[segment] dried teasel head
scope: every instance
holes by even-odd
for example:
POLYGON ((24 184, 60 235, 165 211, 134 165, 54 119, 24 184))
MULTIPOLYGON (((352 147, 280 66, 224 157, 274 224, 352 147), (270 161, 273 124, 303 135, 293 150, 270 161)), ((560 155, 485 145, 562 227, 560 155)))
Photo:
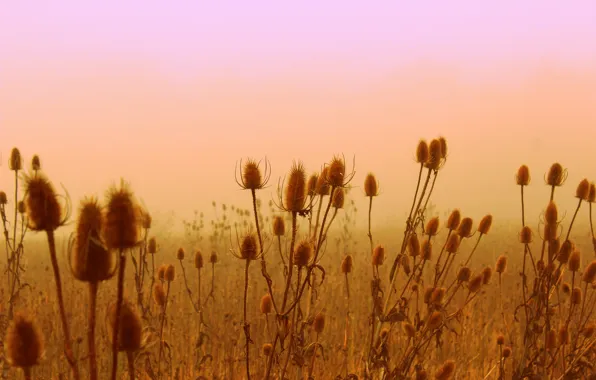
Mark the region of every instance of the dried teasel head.
POLYGON ((348 255, 342 260, 341 265, 341 270, 343 274, 347 274, 351 272, 352 270, 353 264, 353 260, 351 255, 348 255))
POLYGON ((471 278, 468 283, 468 289, 470 293, 474 293, 478 292, 484 283, 484 277, 482 273, 471 278))
POLYGON ((313 328, 316 333, 319 334, 323 332, 325 325, 325 318, 326 320, 325 313, 322 311, 315 315, 313 323, 313 328))
POLYGON ((124 250, 132 248, 136 246, 139 240, 139 209, 134 198, 132 193, 124 181, 121 181, 120 188, 112 187, 108 192, 105 213, 105 220, 103 232, 104 241, 109 249, 124 250))
POLYGON ((457 253, 460 243, 460 239, 459 235, 455 234, 453 234, 449 236, 445 245, 445 250, 449 253, 453 254, 457 253))
POLYGON ((322 196, 329 195, 330 193, 330 186, 327 181, 328 171, 329 168, 326 165, 322 170, 320 174, 317 179, 316 188, 316 194, 322 196))
POLYGON ((582 291, 580 287, 574 287, 571 294, 571 303, 577 305, 581 304, 582 300, 582 291))
POLYGON ((561 164, 557 163, 551 164, 551 166, 546 176, 546 181, 547 185, 554 187, 562 186, 567 178, 567 171, 563 168, 561 164))
MULTIPOLYGON (((133 307, 131 303, 127 302, 123 302, 121 306, 120 315, 120 322, 118 326, 118 351, 135 352, 141 348, 142 336, 142 325, 140 317, 133 307)), ((108 310, 109 336, 113 338, 113 330, 115 326, 117 316, 116 313, 116 304, 111 304, 108 310)))
POLYGON ((273 345, 269 343, 265 343, 262 347, 262 352, 265 357, 269 357, 272 354, 273 350, 273 345))
POLYGON ((498 257, 498 258, 495 265, 495 272, 499 273, 501 274, 505 272, 507 265, 507 256, 502 255, 498 257))
POLYGON ((167 265, 165 264, 163 264, 158 268, 157 273, 158 279, 161 281, 165 281, 165 274, 167 269, 167 265))
POLYGON ((306 191, 306 175, 302 163, 298 163, 294 162, 289 174, 289 179, 285 189, 285 193, 284 206, 287 211, 294 213, 300 212, 305 209, 307 196, 306 191))
POLYGON ((307 266, 312 258, 313 254, 313 247, 309 240, 304 240, 298 244, 295 250, 293 257, 293 264, 299 267, 299 268, 307 266))
POLYGON ((562 345, 566 345, 570 343, 570 337, 568 327, 565 325, 561 325, 563 326, 560 326, 558 334, 559 336, 559 343, 562 345))
POLYGON ((264 178, 261 172, 259 163, 254 160, 250 158, 244 164, 240 163, 241 176, 240 174, 240 181, 237 180, 238 184, 241 188, 251 190, 256 190, 261 189, 266 185, 269 176, 268 163, 267 159, 265 162, 265 176, 264 178))
POLYGON ((481 274, 482 274, 482 284, 485 285, 489 284, 492 277, 492 268, 489 266, 488 266, 484 268, 481 274))
POLYGON ((454 209, 450 214, 450 215, 447 222, 447 228, 450 230, 457 230, 460 224, 461 220, 461 213, 458 209, 454 209))
POLYGON ((364 185, 365 195, 368 197, 373 197, 378 196, 378 183, 374 174, 369 172, 365 178, 364 185))
POLYGON ((425 234, 429 235, 430 236, 436 236, 438 232, 439 226, 439 218, 437 217, 432 217, 427 223, 425 229, 425 234))
POLYGON ((524 165, 523 165, 519 167, 519 168, 516 175, 516 181, 517 185, 522 186, 528 186, 529 184, 531 179, 528 166, 524 165))
POLYGON ((561 246, 556 257, 559 262, 563 264, 567 263, 571 255, 574 250, 574 245, 570 240, 566 240, 561 246))
POLYGON ((179 247, 181 248, 178 248, 176 255, 177 260, 181 260, 180 261, 184 260, 185 256, 185 251, 183 247, 179 247))
POLYGON ((255 260, 259 258, 259 250, 258 245, 257 238, 254 234, 250 233, 243 238, 240 249, 240 253, 239 258, 246 260, 255 260))
POLYGON ((575 197, 581 200, 588 201, 590 190, 590 184, 588 180, 589 179, 584 178, 578 185, 576 189, 576 193, 575 197))
POLYGON ((455 372, 455 361, 451 360, 446 360, 443 364, 437 371, 435 374, 435 379, 438 380, 447 380, 451 378, 454 374, 455 372))
POLYGON ((427 371, 421 368, 416 368, 415 380, 428 380, 428 375, 427 371))
POLYGON ((11 153, 9 159, 9 170, 14 171, 18 171, 22 170, 22 157, 20 152, 18 148, 14 147, 11 151, 11 153))
POLYGON ((332 187, 341 187, 345 186, 344 179, 346 175, 345 163, 343 159, 338 156, 334 156, 330 162, 328 166, 327 176, 326 180, 328 184, 332 187))
POLYGON ((416 162, 422 164, 424 164, 428 161, 429 157, 429 148, 427 143, 425 140, 421 139, 418 143, 416 151, 416 162))
POLYGON ((423 260, 431 260, 432 258, 432 244, 429 239, 425 239, 422 244, 421 249, 421 256, 423 260))
POLYGON ((26 212, 26 206, 24 201, 19 201, 17 205, 17 209, 19 214, 25 214, 26 212))
POLYGON ((334 194, 332 201, 332 206, 336 209, 343 209, 345 200, 345 196, 344 189, 340 187, 339 187, 335 189, 334 194))
POLYGON ((425 164, 425 167, 432 170, 438 170, 441 166, 443 162, 442 143, 437 139, 432 139, 429 145, 429 155, 428 159, 425 164))
POLYGON ((415 336, 416 330, 414 326, 411 323, 407 322, 403 324, 403 329, 405 333, 408 338, 414 338, 415 336))
POLYGON ((492 224, 492 215, 488 214, 483 217, 479 223, 477 231, 481 234, 485 235, 488 234, 492 224))
POLYGON ((554 201, 550 201, 545 211, 544 216, 546 223, 546 224, 557 225, 558 221, 558 210, 556 205, 554 201))
POLYGON ((375 266, 380 266, 384 263, 385 253, 385 249, 383 245, 378 245, 374 248, 372 258, 372 264, 375 266))
POLYGON ((8 204, 7 203, 7 196, 5 192, 4 191, 0 191, 0 206, 8 204))
POLYGON ((78 280, 92 283, 96 283, 110 279, 115 274, 115 262, 113 253, 105 247, 101 239, 100 235, 104 221, 104 217, 102 211, 101 206, 95 198, 85 198, 81 202, 74 238, 69 242, 70 268, 73 275, 78 280))
POLYGON ((590 322, 583 328, 581 332, 584 337, 584 338, 588 339, 592 337, 593 336, 596 329, 596 324, 595 326, 594 322, 590 322))
POLYGON ((446 288, 442 287, 440 288, 435 288, 432 293, 431 292, 430 302, 436 305, 440 305, 442 304, 446 294, 447 290, 446 288))
POLYGON ((63 225, 68 217, 68 211, 63 218, 63 211, 53 187, 45 175, 39 173, 33 176, 25 176, 25 187, 26 191, 24 200, 26 207, 29 225, 29 229, 36 231, 55 231, 59 226, 63 225))
POLYGON ((420 243, 417 235, 414 231, 409 237, 407 247, 409 255, 413 257, 416 257, 420 255, 420 243))
POLYGON ((588 283, 588 284, 593 283, 596 277, 596 260, 593 260, 586 268, 584 272, 582 277, 582 281, 588 283))
POLYGON ((31 317, 25 315, 18 312, 11 321, 7 330, 4 344, 6 357, 11 366, 21 368, 29 368, 38 364, 44 353, 44 348, 45 344, 43 335, 35 320, 31 317))
POLYGON ((153 287, 153 292, 152 292, 155 303, 159 306, 162 307, 165 305, 166 301, 166 293, 163 286, 161 282, 156 282, 153 287))
POLYGON ((157 251, 157 246, 156 239, 155 237, 151 237, 148 241, 147 245, 147 249, 148 253, 153 254, 155 254, 157 251))
POLYGON ((283 217, 278 215, 274 217, 273 222, 273 232, 274 236, 284 236, 285 234, 285 223, 283 217))
POLYGON ((438 328, 442 323, 443 321, 443 317, 440 311, 433 311, 431 315, 428 318, 426 325, 429 330, 434 330, 438 328))
POLYGON ((40 159, 38 155, 34 155, 31 160, 31 170, 33 171, 37 171, 41 170, 41 163, 40 159))
POLYGON ((195 253, 194 262, 195 268, 200 270, 201 269, 203 268, 204 264, 203 256, 201 251, 199 250, 198 249, 195 253))
POLYGON ((590 203, 595 203, 596 201, 596 185, 593 181, 590 185, 589 190, 588 197, 587 201, 590 203))
POLYGON ((505 341, 505 339, 503 335, 498 335, 496 341, 497 345, 502 346, 500 345, 504 345, 505 341))
POLYGON ((521 231, 519 235, 519 239, 522 244, 531 244, 533 240, 533 234, 532 229, 528 226, 524 226, 521 231))
POLYGON ((570 283, 565 282, 561 285, 561 289, 563 293, 563 294, 568 295, 571 293, 571 288, 569 284, 570 283))
POLYGON ((317 195, 317 185, 319 177, 318 173, 313 173, 309 178, 307 184, 307 192, 308 196, 313 196, 317 195))
POLYGON ((147 230, 151 228, 152 224, 152 219, 151 215, 145 210, 141 209, 139 210, 140 220, 140 224, 143 229, 147 230))
POLYGON ((466 217, 461 220, 461 222, 457 230, 458 235, 463 239, 464 238, 468 238, 472 236, 473 221, 470 217, 466 217))
POLYGON ((211 255, 209 260, 211 264, 216 264, 218 261, 218 257, 216 252, 214 251, 212 251, 211 255))
POLYGON ((471 272, 470 268, 466 267, 462 267, 459 271, 457 277, 457 281, 460 282, 468 282, 471 276, 471 272))
POLYGON ((272 312, 273 307, 271 295, 268 293, 262 296, 260 303, 260 312, 264 314, 268 314, 272 312))
POLYGON ((442 136, 441 135, 438 139, 441 145, 441 155, 443 159, 447 159, 446 158, 448 154, 448 149, 447 145, 446 138, 442 136))
POLYGON ((512 351, 511 347, 507 346, 505 347, 504 347, 502 352, 503 358, 509 358, 511 356, 512 352, 512 351))
POLYGON ((579 271, 581 263, 581 255, 579 251, 574 251, 569 257, 568 263, 568 267, 571 272, 575 272, 579 271))
POLYGON ((436 288, 430 287, 426 287, 428 288, 425 288, 423 299, 425 304, 430 304, 432 295, 435 289, 436 288))

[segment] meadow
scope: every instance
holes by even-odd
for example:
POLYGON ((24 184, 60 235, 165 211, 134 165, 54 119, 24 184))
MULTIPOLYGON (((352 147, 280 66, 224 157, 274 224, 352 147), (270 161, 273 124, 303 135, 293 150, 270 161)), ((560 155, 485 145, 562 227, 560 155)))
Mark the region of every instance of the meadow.
POLYGON ((0 284, 0 334, 3 346, 2 375, 4 379, 526 379, 595 379, 596 253, 592 211, 596 198, 595 182, 566 183, 568 169, 557 163, 534 169, 521 164, 517 173, 511 173, 511 190, 519 193, 519 220, 515 223, 500 224, 491 214, 468 216, 455 209, 441 215, 433 211, 432 195, 450 158, 446 139, 419 140, 412 148, 416 158, 409 174, 418 178, 416 188, 405 190, 412 202, 401 225, 372 228, 377 197, 388 197, 373 172, 355 172, 353 161, 337 154, 319 168, 306 168, 296 160, 283 179, 271 178, 271 164, 265 159, 239 158, 236 168, 230 168, 230 185, 245 190, 245 203, 230 206, 213 201, 211 210, 196 210, 194 219, 173 221, 183 226, 183 237, 155 230, 151 214, 137 199, 144 189, 134 189, 124 181, 106 191, 105 199, 70 199, 67 189, 55 186, 61 179, 46 177, 38 155, 26 160, 15 147, 1 175, 14 177, 15 188, 0 191, 5 273, 0 284), (543 210, 528 210, 525 205, 527 187, 547 186, 551 196, 543 200, 543 210), (576 197, 576 209, 559 210, 557 199, 576 197), (75 229, 68 239, 56 238, 69 222, 75 229), (367 209, 355 208, 354 198, 367 198, 367 209), (364 221, 368 228, 356 228, 356 221, 364 221))

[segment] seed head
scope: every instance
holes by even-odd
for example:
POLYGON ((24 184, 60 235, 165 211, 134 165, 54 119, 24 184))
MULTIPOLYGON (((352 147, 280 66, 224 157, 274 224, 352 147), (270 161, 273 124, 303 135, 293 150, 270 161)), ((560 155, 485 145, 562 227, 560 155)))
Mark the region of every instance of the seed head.
POLYGON ((582 329, 582 335, 587 339, 591 338, 593 336, 596 329, 596 325, 592 322, 588 324, 582 329))
POLYGON ((450 379, 453 375, 455 371, 455 361, 451 360, 446 360, 443 364, 435 374, 435 379, 440 380, 446 380, 450 379))
POLYGON ((168 282, 173 282, 175 278, 175 267, 172 265, 168 265, 165 272, 165 280, 168 282))
POLYGON ((268 314, 271 313, 272 309, 272 300, 271 295, 268 293, 261 298, 260 305, 260 312, 264 314, 268 314))
POLYGON ((500 256, 499 256, 496 262, 495 268, 495 272, 500 273, 500 274, 505 272, 507 265, 507 256, 502 255, 500 256))
POLYGON ((303 267, 308 265, 313 255, 313 249, 312 245, 309 240, 304 240, 299 243, 295 250, 293 258, 293 264, 299 267, 303 267))
POLYGON ((444 160, 447 156, 448 151, 447 148, 447 143, 445 138, 441 136, 438 139, 441 145, 441 150, 442 156, 441 156, 444 160))
POLYGON ((316 194, 322 196, 329 195, 330 193, 330 187, 327 181, 328 171, 328 167, 324 167, 321 173, 318 177, 316 187, 316 194))
POLYGON ((437 170, 441 167, 443 155, 441 147, 441 142, 437 139, 433 139, 429 146, 429 155, 428 159, 425 164, 425 168, 426 167, 433 170, 437 170))
POLYGON ((177 251, 176 256, 177 260, 184 260, 185 256, 185 252, 184 248, 180 247, 177 251))
POLYGON ((482 286, 484 282, 484 278, 483 274, 479 274, 471 278, 471 279, 468 283, 468 289, 470 293, 475 293, 479 291, 482 286))
POLYGON ((62 217, 62 209, 58 201, 58 199, 53 187, 45 175, 39 173, 31 177, 25 177, 25 182, 26 192, 24 201, 26 206, 29 223, 29 228, 35 231, 54 231, 65 222, 62 217))
POLYGON ((421 255, 423 260, 431 260, 432 256, 432 243, 427 239, 425 239, 422 244, 421 249, 421 255))
POLYGON ((337 209, 343 209, 344 205, 345 198, 344 189, 340 187, 337 187, 334 192, 334 195, 332 201, 332 206, 337 209))
POLYGON ((380 245, 377 245, 373 251, 372 260, 372 264, 375 266, 381 266, 384 262, 385 250, 384 246, 380 245))
POLYGON ((504 336, 503 335, 499 335, 496 340, 497 344, 498 345, 500 346, 504 344, 505 340, 504 336))
POLYGON ((507 346, 505 347, 504 347, 502 352, 503 358, 509 358, 511 356, 512 352, 512 351, 511 347, 507 346))
POLYGON ((441 312, 437 311, 435 311, 428 317, 427 326, 429 330, 434 330, 440 326, 442 322, 443 318, 441 312))
POLYGON ((343 274, 351 273, 353 264, 352 256, 350 255, 348 255, 342 260, 341 265, 341 270, 343 274))
POLYGON ((596 201, 596 185, 593 181, 591 184, 590 182, 589 192, 587 201, 590 203, 595 203, 596 201))
POLYGON ((572 290, 571 297, 571 303, 574 304, 578 305, 581 304, 582 300, 582 291, 580 287, 576 287, 572 290))
POLYGON ((41 166, 40 159, 38 155, 34 155, 31 161, 31 167, 32 171, 37 171, 41 170, 41 166))
POLYGON ((258 257, 258 245, 256 236, 253 234, 247 234, 244 238, 241 245, 240 253, 240 257, 244 260, 256 260, 258 257))
POLYGON ((524 244, 531 244, 533 239, 533 233, 530 227, 528 226, 524 226, 521 231, 519 237, 521 243, 524 244))
POLYGON ((152 218, 150 214, 145 210, 140 209, 142 210, 139 211, 140 217, 140 223, 143 229, 147 230, 151 228, 152 222, 152 218))
POLYGON ((268 357, 272 354, 273 348, 272 344, 268 343, 264 343, 262 347, 262 351, 264 356, 268 357))
POLYGON ((7 203, 7 196, 5 192, 4 191, 0 191, 0 205, 6 205, 7 203))
POLYGON ((21 314, 16 314, 9 326, 6 332, 5 345, 5 352, 9 363, 14 367, 25 368, 29 368, 38 364, 44 353, 44 338, 42 333, 35 320, 31 317, 21 314))
POLYGON ((196 269, 202 269, 204 265, 204 262, 202 252, 199 250, 197 250, 195 254, 194 260, 194 264, 196 269))
POLYGON ((576 189, 576 195, 575 197, 581 200, 588 201, 590 189, 590 184, 588 180, 587 179, 583 179, 578 185, 576 189))
POLYGON ((555 163, 551 165, 551 166, 548 172, 546 180, 548 186, 553 186, 553 187, 562 185, 566 179, 567 173, 565 169, 559 163, 555 163))
POLYGON ((165 275, 167 267, 167 265, 166 264, 162 264, 158 269, 157 274, 158 272, 158 279, 162 281, 165 281, 165 275))
POLYGON ((162 307, 165 305, 166 301, 166 293, 161 282, 156 282, 153 287, 153 295, 155 303, 159 306, 162 307))
POLYGON ((421 164, 425 164, 428 161, 429 157, 429 149, 428 145, 426 141, 421 139, 418 143, 416 151, 416 162, 421 164))
POLYGON ((586 268, 582 277, 582 281, 586 282, 587 283, 593 283, 596 277, 596 260, 593 260, 586 268))
POLYGON ((416 257, 420 255, 420 245, 417 234, 415 232, 410 235, 410 236, 408 240, 408 251, 411 257, 416 257))
POLYGON ((457 230, 460 224, 461 220, 461 214, 459 210, 458 209, 454 209, 451 213, 448 219, 447 224, 447 228, 450 230, 457 230))
POLYGON ((516 180, 517 185, 522 186, 528 186, 531 179, 528 166, 524 165, 521 165, 517 171, 516 180))
POLYGON ((157 251, 156 237, 151 237, 148 241, 147 248, 148 253, 153 254, 155 254, 157 251))
MULTIPOLYGON (((142 330, 141 320, 131 304, 128 302, 123 302, 121 306, 120 317, 120 322, 118 326, 118 351, 135 352, 141 348, 142 330)), ((108 310, 109 326, 110 327, 109 336, 113 338, 113 333, 116 321, 116 304, 112 304, 108 310)))
POLYGON ((570 338, 568 329, 566 325, 562 325, 559 330, 559 343, 562 345, 566 345, 570 343, 570 338))
POLYGON ((71 256, 71 271, 78 280, 86 282, 95 283, 109 279, 113 276, 115 267, 114 255, 107 249, 101 240, 100 235, 104 221, 101 207, 96 199, 92 198, 85 198, 81 203, 73 244, 68 251, 71 256))
POLYGON ((378 183, 373 173, 368 173, 366 177, 365 176, 364 187, 365 193, 367 197, 373 197, 378 196, 378 183))
POLYGON ((22 170, 22 158, 19 149, 15 147, 11 150, 11 154, 9 158, 9 170, 14 171, 18 171, 22 170))
POLYGON ((460 282, 468 282, 471 276, 471 272, 470 268, 466 267, 462 267, 459 271, 458 275, 457 276, 457 280, 460 282))
POLYGON ((427 371, 421 368, 420 369, 416 369, 416 375, 415 380, 428 380, 428 375, 427 371))
POLYGON ((411 323, 407 322, 403 325, 403 327, 404 331, 408 337, 409 338, 414 338, 415 336, 416 331, 415 328, 411 323))
POLYGON ((289 180, 286 186, 285 193, 285 208, 289 211, 295 213, 302 211, 304 209, 306 202, 306 175, 302 164, 294 162, 289 175, 289 180))
POLYGON ((565 264, 567 263, 570 257, 572 252, 574 251, 574 245, 570 240, 566 240, 560 248, 557 257, 557 259, 560 263, 565 264))
POLYGON ((105 213, 105 219, 103 235, 108 249, 123 250, 135 247, 139 239, 139 210, 131 192, 126 184, 122 181, 120 188, 118 189, 114 187, 109 190, 107 198, 107 205, 105 213))
POLYGON ((425 233, 430 236, 436 236, 438 232, 439 224, 439 218, 437 217, 433 217, 427 222, 425 230, 425 233))
POLYGON ((285 223, 283 217, 279 216, 275 216, 273 220, 273 232, 275 236, 281 236, 285 235, 285 223))
POLYGON ((568 267, 571 272, 575 272, 579 271, 580 266, 581 262, 581 255, 579 251, 574 251, 569 258, 568 265, 568 267))
POLYGON ((440 288, 435 288, 432 293, 431 295, 430 302, 436 305, 441 305, 444 299, 447 289, 442 287, 440 288))
POLYGON ((344 187, 345 168, 345 164, 343 159, 338 157, 339 156, 334 156, 329 164, 328 169, 326 181, 332 187, 344 187))
POLYGON ((255 190, 263 188, 264 184, 263 179, 258 163, 252 159, 248 159, 244 165, 242 169, 242 178, 243 184, 242 184, 245 189, 255 190))
POLYGON ((489 284, 492 277, 492 269, 490 266, 486 266, 482 272, 482 284, 485 285, 489 284))
POLYGON ((210 256, 210 263, 213 264, 217 263, 218 260, 217 253, 214 251, 213 250, 210 256))
POLYGON ((471 237, 471 234, 473 226, 473 221, 470 217, 466 217, 462 219, 457 231, 458 235, 462 238, 466 238, 471 237))
POLYGON ((492 224, 492 215, 488 214, 482 218, 478 226, 478 232, 485 235, 488 234, 492 224))
POLYGON ((317 193, 317 186, 319 175, 316 173, 310 176, 307 183, 307 192, 308 196, 315 196, 317 193))
POLYGON ((323 332, 325 325, 325 315, 322 311, 318 313, 315 316, 313 323, 313 328, 316 333, 319 334, 323 332))
POLYGON ((449 253, 453 254, 457 253, 460 243, 460 238, 457 234, 453 234, 451 235, 450 235, 447 241, 445 246, 445 250, 449 253))
POLYGON ((556 205, 554 201, 550 201, 546 209, 545 214, 545 219, 546 223, 550 224, 555 225, 558 223, 558 210, 556 205))

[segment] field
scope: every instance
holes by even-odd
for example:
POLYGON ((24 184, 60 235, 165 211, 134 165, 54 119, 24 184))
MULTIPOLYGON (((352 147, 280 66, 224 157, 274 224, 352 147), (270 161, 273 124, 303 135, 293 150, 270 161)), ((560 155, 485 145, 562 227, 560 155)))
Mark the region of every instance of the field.
POLYGON ((154 230, 150 211, 143 208, 137 200, 143 189, 133 189, 124 182, 107 191, 105 199, 69 199, 67 192, 56 186, 60 178, 46 178, 38 156, 26 161, 15 147, 1 175, 15 177, 16 187, 0 193, 0 211, 3 219, 4 277, 0 284, 3 378, 65 379, 433 379, 595 379, 596 242, 591 213, 596 195, 594 182, 566 183, 567 169, 553 163, 547 173, 535 172, 533 181, 528 167, 521 165, 510 185, 519 195, 519 222, 502 224, 489 215, 474 219, 455 210, 437 216, 431 209, 433 191, 449 158, 446 139, 437 138, 414 145, 417 187, 407 190, 413 206, 402 224, 378 229, 355 227, 355 220, 374 221, 376 197, 384 196, 373 173, 353 173, 350 160, 335 155, 314 174, 296 161, 279 184, 278 197, 270 203, 264 193, 277 185, 266 160, 242 159, 230 172, 230 185, 244 189, 245 204, 227 205, 213 202, 212 209, 196 211, 194 220, 174 220, 185 228, 183 237, 154 230), (551 189, 539 220, 529 218, 524 201, 524 188, 543 185, 551 189), (558 210, 557 199, 575 195, 578 209, 558 210), (366 196, 369 208, 356 210, 352 199, 366 196), (60 233, 72 222, 74 234, 60 233))

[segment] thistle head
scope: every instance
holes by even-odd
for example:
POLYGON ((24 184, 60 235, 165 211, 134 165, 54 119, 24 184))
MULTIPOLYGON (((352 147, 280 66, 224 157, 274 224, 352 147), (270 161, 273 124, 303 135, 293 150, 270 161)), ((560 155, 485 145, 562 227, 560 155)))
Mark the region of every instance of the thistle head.
POLYGON ((450 230, 457 230, 460 224, 461 220, 461 214, 459 210, 460 209, 454 209, 450 214, 450 215, 447 222, 447 228, 450 230))
POLYGON ((519 168, 516 175, 516 184, 520 186, 528 186, 529 184, 531 179, 529 170, 528 166, 524 165, 523 165, 519 167, 519 168))
POLYGON ((558 187, 563 185, 567 177, 567 170, 563 168, 561 164, 557 163, 551 164, 551 166, 546 176, 546 181, 547 185, 554 187, 558 187))
POLYGON ((23 314, 18 313, 11 322, 6 332, 5 345, 5 351, 7 359, 11 366, 21 368, 29 368, 38 364, 44 353, 44 346, 45 344, 43 335, 36 321, 32 318, 23 314))
POLYGON ((180 261, 184 260, 185 256, 185 251, 183 247, 179 247, 176 253, 176 256, 177 260, 181 260, 180 261))
POLYGON ((9 159, 9 170, 18 172, 18 171, 22 170, 22 157, 20 152, 18 148, 14 147, 11 151, 11 153, 9 159))
POLYGON ((278 215, 273 218, 273 232, 275 236, 284 236, 285 234, 285 223, 283 217, 282 217, 278 215))
POLYGON ((334 156, 328 166, 327 176, 326 180, 328 184, 332 187, 344 187, 344 179, 346 174, 345 163, 343 159, 337 156, 334 156))
MULTIPOLYGON (((121 306, 120 315, 120 322, 118 325, 118 351, 125 352, 136 352, 141 348, 142 336, 142 326, 141 319, 130 302, 123 302, 121 306)), ((116 304, 112 304, 108 310, 108 316, 110 332, 109 336, 113 338, 113 332, 115 327, 117 315, 116 314, 116 304)))
POLYGON ((26 192, 24 201, 26 207, 29 224, 29 228, 35 231, 53 231, 65 223, 68 217, 68 211, 63 217, 63 211, 53 187, 45 175, 38 173, 37 175, 25 177, 25 184, 26 192))
POLYGON ((576 189, 576 193, 575 197, 581 200, 587 201, 589 200, 590 190, 590 185, 589 181, 585 178, 579 183, 576 189))
POLYGON ((483 217, 480 222, 477 229, 479 233, 484 235, 488 234, 492 224, 492 215, 488 214, 483 217))
POLYGON ((262 173, 260 167, 260 163, 250 158, 249 158, 243 166, 240 162, 240 182, 238 179, 236 180, 239 186, 244 189, 252 190, 252 191, 261 189, 266 186, 269 179, 270 173, 269 164, 267 160, 265 160, 264 175, 262 173))
POLYGON ((427 143, 425 140, 421 139, 418 143, 416 150, 416 162, 420 164, 424 164, 428 161, 429 157, 429 148, 427 143))
POLYGON ((473 224, 473 220, 468 217, 466 217, 462 219, 457 231, 458 234, 462 239, 471 237, 472 233, 473 224))
POLYGON ((368 197, 373 197, 378 196, 378 183, 373 173, 368 173, 366 177, 365 178, 364 185, 365 195, 368 197))
POLYGON ((194 261, 195 268, 200 270, 201 269, 202 269, 204 265, 203 256, 200 250, 197 250, 195 254, 194 261))
POLYGON ((345 193, 343 188, 339 187, 336 187, 334 191, 334 195, 332 199, 332 206, 336 209, 343 209, 345 200, 345 193))
POLYGON ((304 240, 298 244, 295 250, 293 257, 293 264, 300 268, 308 265, 313 255, 313 249, 312 245, 309 240, 304 240))
POLYGON ((133 248, 138 244, 139 238, 139 209, 133 196, 127 185, 122 180, 120 188, 113 187, 108 191, 107 198, 107 205, 105 211, 105 219, 103 235, 106 244, 109 249, 122 250, 133 248))
POLYGON ((306 175, 302 164, 294 162, 289 174, 289 179, 285 188, 285 194, 284 205, 286 210, 293 213, 297 213, 305 209, 307 197, 306 192, 306 175))

